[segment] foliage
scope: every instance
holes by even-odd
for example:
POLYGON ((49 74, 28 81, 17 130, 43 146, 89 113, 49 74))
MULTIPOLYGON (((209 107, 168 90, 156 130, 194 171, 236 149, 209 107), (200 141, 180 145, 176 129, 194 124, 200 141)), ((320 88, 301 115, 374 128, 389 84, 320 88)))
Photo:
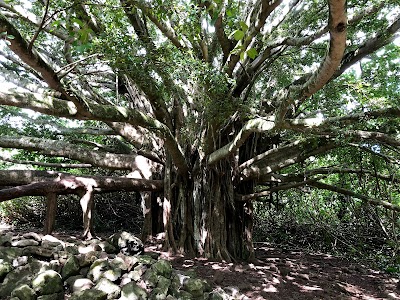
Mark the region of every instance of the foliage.
MULTIPOLYGON (((398 41, 400 5, 396 0, 352 1, 337 0, 321 1, 179 1, 139 0, 69 1, 27 1, 27 5, 11 0, 0 4, 0 70, 7 82, 7 89, 0 91, 0 147, 11 150, 0 167, 9 171, 25 161, 26 169, 64 171, 71 175, 95 176, 82 179, 79 188, 89 193, 108 191, 114 180, 100 183, 99 176, 111 176, 117 180, 134 176, 143 178, 141 189, 148 189, 149 177, 163 184, 164 194, 152 213, 163 216, 163 225, 171 247, 204 254, 229 260, 237 248, 251 254, 251 202, 278 193, 284 213, 278 220, 278 227, 285 227, 285 220, 306 228, 312 223, 321 238, 321 245, 333 245, 337 238, 326 228, 333 228, 352 244, 346 250, 364 251, 367 240, 347 236, 352 228, 366 235, 378 233, 368 223, 371 218, 387 231, 393 222, 387 212, 400 212, 399 181, 399 48, 398 41), (228 224, 213 224, 214 213, 228 224)), ((98 225, 106 229, 116 225, 135 226, 139 215, 129 195, 119 194, 98 201, 98 225), (123 219, 125 210, 133 210, 135 217, 123 219), (108 221, 105 212, 113 211, 114 221, 108 221)), ((78 218, 71 213, 77 210, 76 200, 62 201, 59 220, 78 218)), ((30 196, 42 178, 30 186, 23 186, 24 195, 30 196)), ((261 219, 271 210, 258 206, 257 211, 261 219)), ((397 241, 393 230, 384 245, 397 241)), ((63 185, 64 191, 79 194, 73 187, 63 185)))

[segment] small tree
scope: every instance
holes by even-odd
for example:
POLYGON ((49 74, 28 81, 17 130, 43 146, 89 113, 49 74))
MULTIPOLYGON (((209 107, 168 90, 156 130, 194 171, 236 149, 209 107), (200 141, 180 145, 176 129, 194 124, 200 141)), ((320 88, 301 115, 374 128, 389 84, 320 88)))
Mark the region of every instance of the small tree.
MULTIPOLYGON (((192 254, 228 260, 235 258, 251 259, 254 255, 252 240, 253 222, 253 200, 279 190, 308 186, 348 195, 397 212, 400 208, 393 198, 372 194, 373 187, 362 191, 330 184, 329 177, 338 173, 371 174, 372 169, 360 169, 358 162, 338 164, 329 159, 344 151, 354 153, 369 153, 383 160, 392 161, 399 146, 397 121, 400 115, 398 81, 398 47, 394 43, 400 24, 398 2, 385 0, 365 2, 339 0, 317 1, 171 1, 111 0, 82 2, 81 1, 33 1, 22 7, 15 1, 0 2, 1 67, 9 82, 13 82, 19 87, 0 90, 3 120, 16 115, 29 121, 21 127, 7 128, 0 137, 0 147, 23 149, 49 156, 65 158, 55 165, 45 165, 41 167, 71 167, 62 164, 74 162, 77 166, 124 170, 136 178, 75 176, 66 174, 2 171, 2 185, 19 187, 0 190, 3 200, 25 195, 80 193, 85 201, 91 201, 93 193, 119 189, 156 191, 163 190, 161 198, 143 192, 146 232, 154 235, 161 211, 166 247, 192 254), (21 110, 10 110, 9 106, 30 109, 50 117, 32 116, 21 110), (64 118, 83 121, 73 127, 64 118), (314 157, 320 162, 317 168, 308 162, 314 157)), ((392 185, 398 174, 397 168, 389 177, 389 165, 374 172, 375 180, 392 185)))

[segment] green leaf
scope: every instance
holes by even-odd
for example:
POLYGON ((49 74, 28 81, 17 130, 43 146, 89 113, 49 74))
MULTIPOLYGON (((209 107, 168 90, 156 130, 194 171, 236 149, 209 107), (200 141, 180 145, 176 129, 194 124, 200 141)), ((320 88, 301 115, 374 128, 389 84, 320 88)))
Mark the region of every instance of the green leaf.
POLYGON ((241 40, 244 36, 245 35, 243 31, 241 30, 237 30, 235 31, 230 35, 234 37, 233 38, 237 41, 241 40))
POLYGON ((240 54, 240 60, 243 61, 244 59, 244 54, 246 53, 242 52, 240 54))
POLYGON ((246 52, 248 56, 252 59, 255 59, 258 54, 257 50, 254 48, 250 48, 250 49, 246 51, 248 52, 246 52))
POLYGON ((12 35, 7 35, 7 38, 9 39, 13 39, 16 38, 12 35))
POLYGON ((245 22, 241 21, 240 20, 240 24, 239 22, 241 28, 243 32, 246 32, 247 31, 249 27, 248 26, 245 22))

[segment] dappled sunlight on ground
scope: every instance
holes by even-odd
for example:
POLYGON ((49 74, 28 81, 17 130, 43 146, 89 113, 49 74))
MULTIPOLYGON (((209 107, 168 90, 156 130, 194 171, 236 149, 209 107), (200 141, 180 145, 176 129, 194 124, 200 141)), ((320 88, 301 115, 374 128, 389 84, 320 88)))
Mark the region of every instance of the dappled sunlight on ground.
POLYGON ((189 258, 181 256, 175 256, 162 252, 153 245, 147 248, 150 251, 161 252, 162 256, 171 261, 176 269, 195 272, 199 276, 205 278, 216 287, 223 287, 234 286, 251 299, 368 299, 372 300, 383 299, 400 299, 400 291, 397 287, 399 280, 377 271, 368 268, 330 255, 317 253, 309 254, 299 250, 283 249, 275 248, 267 244, 258 244, 256 251, 256 261, 252 263, 239 262, 235 263, 228 263, 208 260, 203 258, 189 258))
MULTIPOLYGON (((256 254, 256 260, 250 263, 244 262, 229 263, 211 260, 204 258, 193 258, 162 251, 162 239, 155 239, 145 248, 146 252, 159 252, 162 258, 171 261, 175 269, 182 270, 205 279, 215 287, 237 287, 240 293, 245 295, 251 299, 269 299, 273 300, 288 299, 361 299, 368 300, 391 299, 400 299, 400 284, 399 279, 369 268, 331 255, 319 253, 307 253, 301 250, 275 247, 269 244, 257 243, 256 254)), ((56 232, 52 235, 64 241, 75 242, 80 239, 80 232, 66 231, 56 232)), ((111 233, 102 233, 99 238, 104 239, 111 233)), ((0 227, 0 234, 11 229, 0 227)))

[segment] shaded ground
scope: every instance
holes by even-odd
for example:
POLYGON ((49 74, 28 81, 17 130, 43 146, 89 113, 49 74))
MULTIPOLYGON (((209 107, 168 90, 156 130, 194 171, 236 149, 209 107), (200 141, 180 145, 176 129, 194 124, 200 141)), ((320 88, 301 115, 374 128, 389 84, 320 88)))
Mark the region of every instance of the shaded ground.
MULTIPOLYGON (((212 261, 202 258, 188 258, 159 251, 160 246, 156 243, 146 246, 146 251, 160 252, 162 257, 169 260, 177 270, 193 270, 198 276, 208 280, 215 287, 226 287, 233 286, 239 288, 241 294, 244 294, 251 299, 341 299, 400 299, 400 283, 399 278, 395 278, 358 264, 351 263, 343 259, 324 254, 309 254, 299 250, 277 248, 265 243, 257 243, 256 254, 257 261, 252 263, 228 263, 212 261)), ((58 238, 70 241, 79 237, 79 232, 59 232, 52 234, 58 238)), ((4 228, 0 228, 0 234, 10 230, 10 228, 4 228)), ((107 233, 100 236, 107 237, 107 233)))
MULTIPOLYGON (((391 277, 383 273, 373 270, 361 265, 351 263, 345 260, 324 254, 307 254, 299 250, 281 249, 260 243, 256 249, 257 262, 251 263, 226 263, 216 262, 201 258, 191 259, 179 256, 172 256, 166 253, 162 253, 163 258, 169 259, 173 264, 174 268, 182 270, 194 269, 197 275, 206 279, 215 286, 225 287, 230 286, 237 286, 241 292, 251 299, 370 299, 400 299, 400 283, 398 278, 391 277)), ((154 247, 147 248, 154 251, 154 247)))

